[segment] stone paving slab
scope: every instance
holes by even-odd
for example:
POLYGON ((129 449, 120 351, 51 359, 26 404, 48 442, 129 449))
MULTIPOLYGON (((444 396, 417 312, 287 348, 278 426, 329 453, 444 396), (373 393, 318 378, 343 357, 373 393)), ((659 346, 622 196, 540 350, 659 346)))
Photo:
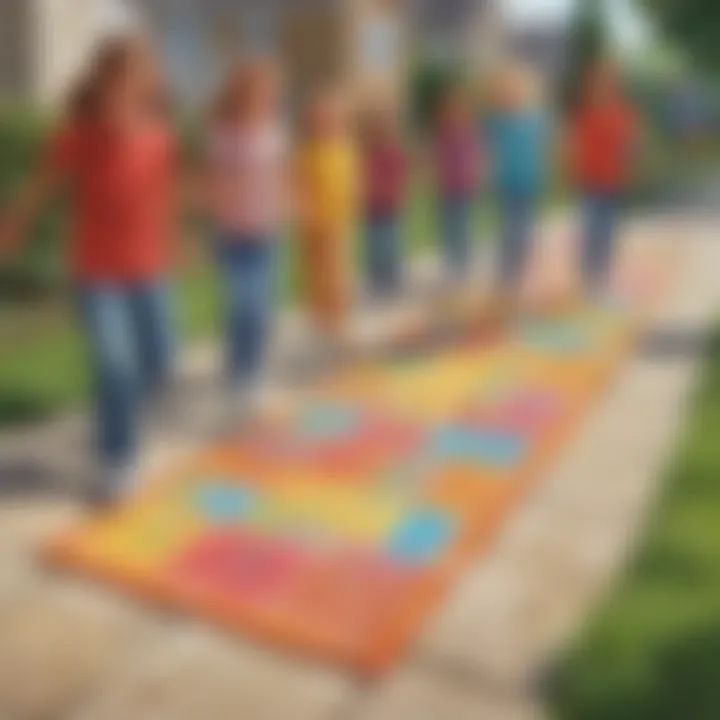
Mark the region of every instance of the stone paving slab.
POLYGON ((541 716, 531 703, 520 697, 510 697, 494 696, 485 691, 476 688, 464 678, 454 676, 430 665, 426 666, 410 665, 399 672, 358 703, 352 712, 347 715, 348 720, 541 720, 541 716))
POLYGON ((111 669, 118 667, 130 647, 147 645, 159 623, 158 619, 95 588, 77 583, 59 582, 51 576, 38 576, 20 586, 12 598, 6 596, 0 608, 0 716, 33 720, 54 720, 61 718, 81 703, 111 669))
POLYGON ((347 698, 351 688, 350 680, 339 673, 305 664, 209 631, 206 627, 184 624, 170 627, 149 647, 140 648, 134 662, 117 676, 107 676, 104 683, 79 712, 72 715, 74 720, 155 720, 162 718, 177 720, 288 720, 330 720, 336 717, 338 709, 347 698))

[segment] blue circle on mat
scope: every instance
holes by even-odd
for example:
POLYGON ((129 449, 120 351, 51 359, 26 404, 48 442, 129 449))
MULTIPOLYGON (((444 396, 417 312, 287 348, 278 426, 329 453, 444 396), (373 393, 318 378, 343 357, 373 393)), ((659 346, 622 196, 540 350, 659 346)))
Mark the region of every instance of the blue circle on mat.
POLYGON ((357 431, 360 425, 359 413, 357 408, 343 405, 334 405, 330 404, 312 407, 303 412, 300 418, 300 430, 304 436, 316 439, 328 439, 345 437, 357 431))
POLYGON ((248 517, 256 507, 258 502, 257 494, 249 488, 231 484, 214 483, 198 488, 196 495, 196 503, 202 516, 209 522, 216 525, 233 524, 248 517))
POLYGON ((448 462, 467 463, 503 468, 508 468, 520 462, 524 456, 528 441, 518 434, 490 429, 480 429, 458 425, 441 427, 434 435, 430 449, 431 454, 438 459, 448 462))
POLYGON ((446 514, 430 510, 413 513, 402 522, 390 538, 389 553, 398 560, 415 564, 422 564, 431 563, 439 558, 454 536, 456 523, 452 517, 446 514))

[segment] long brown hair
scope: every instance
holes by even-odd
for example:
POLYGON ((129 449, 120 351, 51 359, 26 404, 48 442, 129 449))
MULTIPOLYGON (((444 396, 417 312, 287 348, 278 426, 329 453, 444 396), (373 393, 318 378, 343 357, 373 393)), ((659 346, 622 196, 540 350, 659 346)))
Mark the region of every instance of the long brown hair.
POLYGON ((281 82, 278 66, 270 59, 261 58, 248 61, 236 63, 229 72, 222 86, 216 96, 211 109, 211 121, 220 124, 233 120, 248 110, 258 89, 270 85, 279 86, 281 82))
MULTIPOLYGON (((99 112, 105 91, 119 80, 137 62, 152 58, 150 47, 143 39, 135 36, 122 35, 103 39, 95 48, 85 71, 70 93, 67 105, 68 115, 74 120, 92 119, 99 112)), ((150 104, 159 109, 165 103, 159 85, 152 98, 148 98, 150 104)))

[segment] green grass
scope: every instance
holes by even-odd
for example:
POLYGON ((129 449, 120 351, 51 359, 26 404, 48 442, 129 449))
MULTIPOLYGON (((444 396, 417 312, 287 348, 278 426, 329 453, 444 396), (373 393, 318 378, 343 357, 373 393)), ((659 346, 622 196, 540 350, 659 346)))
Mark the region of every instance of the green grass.
POLYGON ((682 444, 666 475, 662 502, 649 527, 640 552, 622 584, 607 605, 589 625, 577 646, 563 661, 552 683, 551 702, 556 720, 717 720, 720 716, 720 330, 712 344, 704 379, 693 406, 682 444))

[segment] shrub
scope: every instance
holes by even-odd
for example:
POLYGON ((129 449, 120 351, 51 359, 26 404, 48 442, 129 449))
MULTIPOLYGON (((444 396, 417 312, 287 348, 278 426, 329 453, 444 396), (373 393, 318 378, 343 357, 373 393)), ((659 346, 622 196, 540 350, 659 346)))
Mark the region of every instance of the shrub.
MULTIPOLYGON (((64 276, 59 258, 59 240, 63 219, 60 203, 44 212, 33 231, 33 236, 16 258, 0 267, 0 296, 6 299, 25 299, 55 292, 63 285, 64 276)), ((40 155, 50 124, 49 118, 37 112, 23 108, 5 108, 0 115, 0 206, 9 205, 27 177, 29 171, 40 155)))
POLYGON ((439 102, 450 87, 461 80, 461 73, 454 63, 437 59, 426 59, 419 62, 414 69, 411 79, 411 88, 410 86, 412 120, 415 127, 422 131, 427 130, 437 111, 439 102))

